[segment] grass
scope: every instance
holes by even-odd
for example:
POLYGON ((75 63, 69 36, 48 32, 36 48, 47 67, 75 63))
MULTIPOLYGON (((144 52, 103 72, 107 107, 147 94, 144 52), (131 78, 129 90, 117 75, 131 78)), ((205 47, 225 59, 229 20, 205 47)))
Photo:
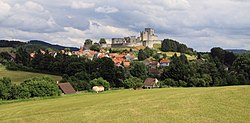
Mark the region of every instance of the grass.
POLYGON ((39 73, 26 72, 22 71, 13 71, 7 70, 4 66, 0 65, 0 78, 5 77, 9 77, 12 81, 13 83, 17 84, 24 81, 25 80, 33 77, 46 76, 51 77, 53 80, 57 81, 61 80, 61 77, 59 76, 45 74, 39 73))
MULTIPOLYGON (((175 54, 177 54, 177 56, 180 56, 181 53, 179 52, 162 52, 160 51, 161 45, 162 44, 154 44, 153 48, 154 46, 154 50, 155 49, 160 52, 163 54, 161 55, 165 54, 168 56, 166 57, 170 57, 169 58, 173 56, 175 54)), ((194 60, 198 58, 194 55, 185 54, 188 60, 194 60)))
POLYGON ((3 52, 10 52, 15 49, 11 47, 0 47, 0 53, 3 52))
MULTIPOLYGON (((124 51, 125 50, 130 51, 131 48, 127 47, 128 48, 112 48, 112 50, 117 51, 124 51)), ((132 50, 135 51, 139 51, 140 49, 144 49, 146 47, 142 46, 135 46, 137 47, 132 47, 132 50)))
MULTIPOLYGON (((177 54, 177 56, 180 56, 182 54, 178 52, 162 52, 162 54, 166 54, 168 58, 169 57, 170 58, 171 57, 175 54, 177 54)), ((197 59, 197 57, 193 55, 185 54, 188 60, 193 60, 197 59)))
POLYGON ((222 123, 233 122, 246 123, 250 121, 250 86, 234 86, 230 87, 197 88, 169 88, 145 90, 136 91, 130 90, 119 90, 106 92, 97 94, 91 93, 71 95, 68 95, 57 98, 49 99, 40 99, 21 102, 17 102, 6 104, 0 104, 0 119, 1 123, 14 122, 22 123, 33 122, 48 122, 55 123, 60 122, 64 123, 71 122, 69 123, 80 122, 99 122, 103 123, 116 122, 126 122, 130 123, 135 122, 160 122, 164 123, 168 122, 187 123, 185 122, 196 123, 222 123))

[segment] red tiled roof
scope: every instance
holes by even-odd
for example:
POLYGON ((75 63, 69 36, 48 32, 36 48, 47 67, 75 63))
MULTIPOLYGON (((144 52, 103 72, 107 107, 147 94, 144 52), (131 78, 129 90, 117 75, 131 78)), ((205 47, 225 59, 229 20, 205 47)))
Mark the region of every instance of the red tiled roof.
POLYGON ((101 54, 98 56, 98 58, 102 58, 106 56, 105 54, 101 54))
POLYGON ((170 60, 160 60, 160 63, 170 63, 170 60))

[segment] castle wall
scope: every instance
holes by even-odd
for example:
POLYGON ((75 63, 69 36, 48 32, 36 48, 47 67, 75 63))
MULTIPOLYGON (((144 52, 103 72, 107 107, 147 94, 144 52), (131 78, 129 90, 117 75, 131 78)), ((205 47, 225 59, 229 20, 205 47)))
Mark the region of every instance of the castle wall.
POLYGON ((111 47, 128 47, 143 46, 151 48, 153 48, 153 45, 156 44, 161 44, 161 40, 159 40, 157 35, 154 34, 154 29, 150 28, 144 28, 146 29, 142 32, 140 32, 140 37, 132 36, 121 38, 112 38, 112 42, 111 47))

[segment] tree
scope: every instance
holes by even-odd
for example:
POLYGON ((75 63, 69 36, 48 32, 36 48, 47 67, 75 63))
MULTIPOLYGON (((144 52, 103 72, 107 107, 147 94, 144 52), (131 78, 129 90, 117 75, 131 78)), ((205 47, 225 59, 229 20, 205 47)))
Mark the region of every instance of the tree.
POLYGON ((130 74, 135 77, 141 78, 142 79, 146 79, 147 77, 147 67, 141 62, 134 62, 136 61, 132 62, 130 67, 129 70, 130 74))
POLYGON ((105 90, 109 90, 110 86, 109 82, 100 77, 101 78, 94 79, 90 81, 90 85, 93 87, 94 86, 103 86, 105 90))
POLYGON ((188 48, 187 47, 187 46, 183 44, 179 44, 178 46, 177 44, 177 51, 182 53, 186 53, 188 48))
POLYGON ((106 44, 107 43, 105 39, 106 38, 101 38, 99 42, 99 44, 106 44))
POLYGON ((239 79, 240 83, 250 84, 250 54, 243 54, 239 56, 234 62, 232 67, 233 71, 237 72, 238 76, 237 78, 239 79))
POLYGON ((161 46, 161 50, 164 52, 172 51, 175 52, 177 51, 177 42, 173 40, 169 39, 164 39, 161 46))
POLYGON ((141 49, 140 48, 138 55, 138 60, 141 61, 146 59, 147 58, 147 54, 141 49))
POLYGON ((147 57, 148 58, 154 55, 153 54, 154 51, 148 47, 147 46, 144 50, 145 53, 147 57))
POLYGON ((10 98, 10 94, 11 82, 10 78, 3 77, 3 79, 0 79, 0 99, 6 100, 10 98))
POLYGON ((161 76, 162 81, 163 80, 167 78, 171 78, 175 80, 176 81, 182 80, 183 81, 187 81, 189 77, 193 74, 193 70, 192 72, 189 64, 187 61, 186 57, 183 55, 182 57, 178 57, 175 55, 171 58, 172 60, 172 61, 169 67, 165 67, 161 76))
POLYGON ((84 71, 85 71, 85 67, 84 63, 78 62, 73 62, 69 64, 68 64, 65 70, 67 74, 71 76, 72 75, 74 75, 79 72, 84 71))
POLYGON ((225 56, 225 52, 222 48, 218 47, 215 47, 211 49, 211 53, 210 53, 213 58, 217 57, 221 63, 224 63, 225 56))
POLYGON ((7 52, 0 52, 0 58, 2 58, 8 61, 10 61, 12 59, 11 55, 7 52))
POLYGON ((237 58, 235 54, 231 52, 226 51, 225 56, 225 60, 224 58, 225 65, 230 66, 232 66, 233 63, 236 59, 237 58))
POLYGON ((132 88, 136 89, 137 88, 141 88, 143 84, 143 80, 139 79, 141 78, 133 77, 131 77, 123 81, 123 84, 125 88, 132 88))
POLYGON ((99 44, 95 44, 89 47, 91 48, 88 49, 93 50, 99 52, 101 48, 99 44))
POLYGON ((30 59, 30 55, 27 51, 27 50, 22 47, 19 47, 16 52, 16 60, 15 58, 16 62, 17 63, 21 64, 25 66, 29 65, 30 59))
POLYGON ((102 58, 93 60, 94 61, 90 62, 89 69, 90 73, 88 74, 94 75, 96 75, 92 78, 101 77, 109 82, 110 82, 111 87, 116 86, 114 80, 116 71, 115 70, 115 65, 113 61, 112 60, 112 59, 105 57, 102 58))

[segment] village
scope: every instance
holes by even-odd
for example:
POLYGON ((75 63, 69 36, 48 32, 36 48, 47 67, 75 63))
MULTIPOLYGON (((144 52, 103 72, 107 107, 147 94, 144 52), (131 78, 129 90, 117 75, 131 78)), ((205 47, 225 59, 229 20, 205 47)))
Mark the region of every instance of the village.
MULTIPOLYGON (((70 56, 85 57, 89 59, 89 60, 105 58, 109 58, 113 61, 115 66, 118 67, 129 68, 132 61, 138 61, 138 51, 133 51, 132 48, 137 46, 142 47, 152 48, 153 50, 153 45, 156 44, 161 44, 162 41, 158 39, 157 35, 154 34, 154 29, 150 28, 145 28, 145 31, 141 32, 140 33, 140 37, 134 38, 137 36, 133 36, 121 38, 112 38, 112 44, 107 44, 106 41, 92 44, 92 41, 85 41, 84 46, 80 47, 79 51, 71 51, 67 49, 61 50, 58 52, 53 51, 47 52, 49 54, 55 58, 56 57, 58 53, 63 54, 70 56), (130 48, 130 51, 121 51, 117 53, 112 52, 112 48, 123 48, 125 47, 130 48), (93 46, 99 46, 99 49, 95 50, 91 50, 92 45, 93 46)), ((170 65, 170 60, 166 58, 166 57, 159 60, 160 59, 155 59, 151 57, 144 60, 142 62, 147 68, 147 72, 154 77, 160 76, 164 67, 166 67, 170 65)), ((142 87, 145 88, 154 88, 159 87, 158 81, 157 78, 146 78, 142 87)), ((66 83, 58 83, 60 88, 65 94, 70 93, 75 93, 74 88, 68 82, 66 83), (72 90, 68 92, 67 93, 68 90, 72 90)), ((97 91, 104 91, 104 87, 102 86, 95 86, 94 85, 93 90, 97 91)), ((31 58, 35 58, 37 53, 38 52, 33 52, 29 54, 31 58)), ((40 49, 40 53, 44 55, 46 54, 46 51, 40 49)))

